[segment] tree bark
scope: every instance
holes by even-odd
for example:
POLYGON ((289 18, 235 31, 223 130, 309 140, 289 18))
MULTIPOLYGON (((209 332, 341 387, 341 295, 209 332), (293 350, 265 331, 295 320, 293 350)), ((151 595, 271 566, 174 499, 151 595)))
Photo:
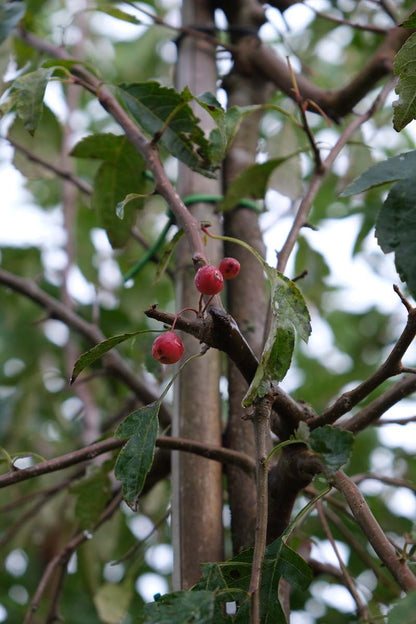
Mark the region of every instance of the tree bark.
MULTIPOLYGON (((175 565, 173 579, 174 589, 187 589, 199 579, 201 563, 208 561, 220 561, 223 557, 222 522, 222 473, 221 464, 199 457, 174 451, 172 459, 172 528, 175 565)), ((173 435, 221 446, 221 406, 219 397, 220 355, 217 350, 211 350, 203 356, 193 361, 181 375, 176 389, 175 412, 172 431, 173 435)), ((178 56, 176 86, 179 91, 187 85, 194 94, 200 94, 205 90, 215 94, 217 76, 214 51, 211 45, 191 37, 182 36, 178 42, 178 56)), ((178 248, 177 259, 177 302, 178 310, 188 306, 198 307, 199 294, 194 285, 194 269, 188 244, 185 240, 178 248)), ((178 191, 181 197, 197 193, 219 194, 220 190, 219 182, 202 176, 180 165, 178 179, 178 191)), ((184 25, 200 25, 204 27, 213 23, 213 15, 208 0, 184 0, 182 8, 182 20, 184 25)), ((216 234, 220 232, 218 218, 215 213, 213 203, 195 203, 189 208, 196 219, 210 221, 216 234)), ((220 244, 209 242, 206 255, 211 263, 216 264, 220 258, 220 244)), ((186 356, 199 351, 201 347, 192 336, 183 335, 186 356)), ((210 129, 210 118, 200 108, 196 112, 206 130, 210 129)))

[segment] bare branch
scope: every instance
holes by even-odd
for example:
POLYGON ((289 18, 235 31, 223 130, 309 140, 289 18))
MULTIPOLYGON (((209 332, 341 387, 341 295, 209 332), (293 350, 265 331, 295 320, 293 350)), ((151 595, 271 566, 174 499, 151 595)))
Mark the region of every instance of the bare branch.
MULTIPOLYGON (((397 341, 386 360, 373 375, 352 390, 344 393, 326 410, 319 416, 310 421, 310 426, 314 428, 327 424, 334 423, 339 417, 345 414, 389 378, 399 374, 404 370, 401 363, 402 358, 413 341, 416 334, 416 308, 410 308, 406 325, 397 341)), ((355 418, 353 424, 351 420, 346 427, 351 430, 349 424, 354 427, 363 426, 358 424, 364 418, 374 418, 370 405, 368 412, 359 418, 355 418)), ((381 398, 374 400, 372 406, 376 409, 380 409, 381 398)), ((398 400, 389 395, 385 405, 389 407, 388 400, 394 400, 393 404, 398 400)), ((413 380, 406 382, 413 389, 413 380)))

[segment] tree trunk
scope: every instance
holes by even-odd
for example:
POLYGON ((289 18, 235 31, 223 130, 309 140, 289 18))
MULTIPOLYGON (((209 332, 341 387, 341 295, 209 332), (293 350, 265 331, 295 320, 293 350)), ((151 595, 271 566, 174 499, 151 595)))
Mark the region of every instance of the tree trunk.
MULTIPOLYGON (((173 500, 172 527, 175 564, 173 583, 175 589, 191 587, 199 578, 201 562, 216 561, 223 559, 222 518, 222 473, 221 464, 191 454, 175 452, 172 458, 172 478, 173 500)), ((212 350, 188 365, 180 377, 176 391, 175 420, 173 424, 173 435, 189 438, 212 444, 221 445, 221 406, 219 397, 220 353, 212 350)), ((208 90, 215 94, 217 75, 213 46, 190 37, 182 36, 178 44, 178 56, 176 86, 179 91, 187 85, 195 95, 208 90)), ((187 306, 198 307, 199 294, 194 285, 194 272, 189 245, 185 241, 179 245, 177 256, 177 305, 179 310, 187 306)), ((220 194, 220 183, 216 180, 210 180, 179 165, 178 192, 183 197, 197 193, 220 194)), ((182 24, 206 26, 214 22, 209 0, 184 0, 182 10, 182 24)), ((221 232, 214 204, 198 202, 189 208, 197 219, 211 222, 216 233, 221 232)), ((190 335, 183 335, 186 356, 199 351, 201 346, 190 335)), ((215 265, 221 257, 221 245, 210 243, 207 248, 207 258, 215 265)), ((206 130, 210 129, 210 118, 199 109, 195 112, 201 119, 206 130)))

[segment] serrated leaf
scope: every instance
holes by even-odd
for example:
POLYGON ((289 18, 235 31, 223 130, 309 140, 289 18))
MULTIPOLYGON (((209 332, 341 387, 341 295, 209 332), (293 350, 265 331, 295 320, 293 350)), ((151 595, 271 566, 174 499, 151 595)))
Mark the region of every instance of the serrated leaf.
POLYGON ((74 366, 70 383, 73 383, 81 372, 100 358, 111 349, 125 341, 142 334, 151 332, 153 330, 140 330, 135 332, 131 332, 119 335, 113 336, 96 345, 86 352, 81 355, 77 360, 74 366))
POLYGON ((23 122, 24 126, 29 133, 33 135, 38 125, 42 113, 44 96, 46 87, 50 78, 53 73, 53 68, 39 68, 37 70, 21 76, 14 81, 11 89, 17 93, 16 105, 17 113, 23 122))
POLYGON ((270 283, 271 293, 271 319, 269 333, 255 375, 243 400, 243 406, 250 406, 257 397, 265 396, 272 386, 276 384, 284 378, 290 365, 295 343, 294 328, 306 343, 311 332, 310 317, 306 304, 302 295, 296 285, 277 270, 264 263, 265 269, 270 283))
POLYGON ((320 457, 331 473, 336 471, 349 460, 353 445, 354 437, 352 433, 329 425, 325 425, 316 429, 311 432, 309 440, 309 445, 312 451, 320 457))
POLYGON ((394 252, 396 268, 401 279, 406 282, 412 294, 416 299, 416 191, 413 177, 394 184, 379 214, 376 225, 376 236, 379 244, 384 253, 394 252))
POLYGON ((16 1, 4 2, 0 8, 0 45, 4 42, 14 29, 23 17, 26 11, 26 5, 24 2, 16 1))
MULTIPOLYGON (((292 550, 279 538, 266 548, 261 577, 260 593, 261 613, 261 623, 266 624, 286 624, 286 620, 278 598, 278 586, 281 578, 285 578, 293 587, 304 591, 309 585, 312 579, 312 572, 308 565, 297 553, 292 550)), ((209 563, 202 566, 203 572, 202 579, 196 586, 197 590, 205 589, 217 592, 217 601, 225 602, 235 600, 241 601, 235 622, 249 622, 250 601, 245 598, 250 585, 253 549, 248 549, 229 560, 223 563, 209 563)))
POLYGON ((414 591, 405 596, 398 604, 396 604, 390 612, 388 618, 388 624, 403 624, 408 622, 410 623, 414 617, 416 610, 416 592, 414 591))
POLYGON ((163 596, 159 597, 157 601, 144 606, 144 621, 148 624, 212 624, 213 620, 215 601, 215 596, 213 592, 204 590, 197 591, 179 591, 170 593, 163 596))
POLYGON ((206 92, 195 99, 202 108, 212 117, 216 124, 216 128, 211 131, 209 141, 209 147, 210 159, 213 164, 218 164, 222 162, 230 147, 243 119, 250 114, 259 110, 262 106, 256 105, 242 107, 234 106, 225 111, 212 93, 206 92))
POLYGON ((213 168, 209 161, 209 143, 199 125, 199 120, 188 103, 193 97, 187 88, 181 94, 170 88, 161 86, 158 82, 150 82, 143 83, 125 84, 119 87, 119 93, 124 103, 133 117, 148 134, 156 139, 174 156, 194 170, 199 172, 208 177, 213 177, 213 168))
POLYGON ((416 33, 413 33, 406 41, 395 57, 394 64, 394 73, 399 76, 399 80, 395 90, 399 97, 397 101, 393 102, 393 126, 396 131, 400 131, 416 117, 416 33))
POLYGON ((89 530, 96 524, 105 508, 111 496, 111 482, 108 474, 110 469, 112 468, 113 462, 106 462, 101 466, 92 466, 88 468, 86 476, 73 484, 70 489, 71 493, 75 494, 77 498, 75 505, 75 515, 78 521, 81 530, 89 530))
POLYGON ((369 168, 359 177, 350 184, 342 191, 341 196, 345 197, 360 193, 373 188, 408 178, 413 178, 416 167, 416 152, 415 150, 392 157, 369 168))
POLYGON ((112 583, 104 583, 95 594, 93 600, 101 622, 108 624, 117 624, 122 621, 123 617, 125 616, 134 593, 131 581, 128 578, 126 581, 118 584, 112 583))
POLYGON ((137 507, 138 499, 153 461, 154 452, 158 431, 158 415, 161 401, 157 401, 132 413, 120 424, 115 433, 116 437, 122 438, 131 436, 118 455, 115 467, 115 477, 121 481, 124 500, 134 511, 137 507))

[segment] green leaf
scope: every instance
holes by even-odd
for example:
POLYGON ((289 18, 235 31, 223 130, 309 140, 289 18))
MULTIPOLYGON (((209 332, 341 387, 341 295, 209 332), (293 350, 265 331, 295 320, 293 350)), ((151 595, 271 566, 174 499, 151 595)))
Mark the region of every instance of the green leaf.
POLYGON ((116 437, 122 438, 131 436, 118 455, 115 467, 115 477, 122 482, 123 495, 126 502, 133 510, 137 510, 138 499, 153 460, 155 445, 158 432, 158 415, 161 401, 157 401, 133 412, 120 424, 115 433, 116 437))
POLYGON ((85 137, 75 145, 70 154, 75 157, 82 158, 88 158, 102 160, 112 162, 116 162, 118 158, 121 143, 124 141, 122 136, 109 133, 104 133, 102 134, 94 134, 85 137))
POLYGON ((140 209, 143 205, 143 199, 146 182, 142 175, 144 170, 144 163, 131 144, 125 139, 115 161, 102 163, 95 176, 93 193, 91 202, 92 206, 97 212, 100 225, 105 229, 110 242, 113 248, 122 248, 129 238, 131 229, 136 219, 135 210, 126 211, 122 219, 117 216, 116 211, 118 204, 123 201, 127 194, 136 193, 143 198, 130 200, 131 208, 140 209), (139 187, 141 181, 144 188, 139 187))
POLYGON ((112 491, 111 484, 108 473, 112 468, 114 462, 110 461, 100 466, 93 465, 87 468, 86 476, 76 482, 71 486, 70 491, 77 496, 75 507, 75 515, 78 521, 81 530, 90 530, 96 524, 105 508, 111 496, 112 491))
POLYGON ((113 583, 104 583, 95 594, 93 599, 101 622, 108 624, 117 624, 121 622, 127 611, 133 596, 133 589, 131 581, 128 577, 127 580, 117 584, 113 583))
POLYGON ((231 210, 238 204, 241 199, 245 198, 260 199, 264 198, 266 192, 269 179, 274 169, 284 162, 285 162, 292 156, 288 156, 270 160, 264 163, 251 165, 242 172, 230 185, 223 200, 219 205, 219 210, 225 212, 231 210))
POLYGON ((149 193, 146 194, 130 193, 120 202, 117 204, 116 209, 116 214, 119 219, 123 219, 124 218, 125 210, 125 206, 130 202, 136 199, 140 199, 141 200, 145 198, 149 197, 149 193))
POLYGON ((4 2, 0 8, 0 44, 4 42, 23 17, 26 11, 26 5, 24 2, 16 1, 4 2))
POLYGON ((316 429, 311 432, 309 440, 309 445, 312 451, 320 457, 331 473, 336 471, 349 460, 353 448, 354 437, 352 433, 329 425, 325 425, 316 429))
POLYGON ((141 25, 144 23, 133 15, 125 12, 118 8, 114 7, 110 7, 106 8, 100 6, 97 10, 102 13, 104 13, 114 18, 136 25, 141 25))
POLYGON ((416 11, 415 11, 403 22, 402 26, 406 28, 415 28, 416 26, 416 11))
POLYGON ((394 252, 396 268, 401 279, 407 283, 412 294, 416 299, 416 191, 413 177, 394 184, 379 214, 376 225, 376 235, 380 246, 384 253, 394 252))
POLYGON ((250 406, 257 397, 265 396, 271 387, 283 379, 290 365, 295 343, 294 329, 296 329, 302 339, 307 342, 311 331, 310 318, 306 304, 302 295, 296 285, 277 270, 264 263, 265 270, 269 279, 271 290, 271 321, 268 336, 254 377, 243 400, 243 406, 250 406))
POLYGON ((72 150, 71 155, 77 157, 104 160, 96 174, 92 199, 92 205, 97 212, 100 224, 106 231, 110 242, 114 249, 123 247, 129 238, 131 228, 136 219, 135 210, 129 210, 120 218, 121 211, 120 206, 125 204, 127 198, 132 208, 139 209, 143 206, 144 200, 153 190, 153 182, 144 176, 145 164, 141 156, 126 137, 108 133, 89 136, 80 141, 72 150))
POLYGON ((140 83, 120 85, 119 92, 124 103, 133 117, 148 134, 158 140, 167 151, 193 169, 208 177, 213 177, 213 168, 209 161, 209 143, 199 125, 199 119, 195 116, 189 104, 193 97, 187 88, 181 93, 177 93, 174 89, 162 86, 156 82, 140 83))
POLYGON ((150 333, 154 330, 138 330, 140 331, 126 333, 109 338, 96 345, 79 357, 74 366, 70 382, 72 384, 84 369, 92 364, 110 350, 119 344, 141 334, 150 333))
POLYGON ((397 604, 392 609, 389 614, 388 620, 388 624, 403 624, 408 622, 410 623, 414 617, 416 610, 416 592, 412 591, 406 596, 397 604))
POLYGON ((262 107, 259 105, 248 106, 244 107, 234 106, 225 111, 213 95, 207 92, 194 99, 213 118, 216 124, 216 128, 211 131, 209 141, 209 149, 210 159, 213 164, 218 165, 224 160, 225 156, 229 149, 243 119, 250 114, 257 111, 262 107))
POLYGON ((144 605, 144 623, 149 624, 212 624, 214 615, 215 595, 210 591, 200 590, 198 591, 179 591, 167 594, 158 598, 156 602, 144 605))
POLYGON ((416 33, 413 33, 406 41, 395 57, 394 66, 394 73, 399 76, 399 80, 395 90, 399 97, 397 101, 393 102, 393 126, 396 131, 400 131, 414 119, 416 118, 416 33))
POLYGON ((46 87, 50 78, 53 73, 53 68, 39 68, 37 70, 21 76, 14 81, 12 86, 11 91, 16 93, 16 100, 15 100, 17 112, 28 132, 33 135, 37 127, 43 111, 43 101, 46 87))
POLYGON ((377 164, 368 169, 364 173, 345 188, 341 194, 341 196, 345 197, 360 193, 370 189, 376 187, 408 178, 413 178, 416 167, 416 150, 395 156, 377 164))
MULTIPOLYGON (((305 561, 279 538, 266 548, 262 570, 260 590, 261 598, 261 623, 266 624, 286 624, 286 620, 278 598, 278 586, 281 578, 285 578, 294 588, 305 591, 312 580, 312 574, 311 570, 305 561)), ((250 606, 247 594, 250 585, 253 549, 248 549, 229 560, 223 563, 209 563, 202 566, 203 572, 201 581, 195 586, 196 591, 203 589, 217 592, 217 602, 223 602, 237 600, 241 603, 237 613, 236 622, 248 622, 250 606)))

